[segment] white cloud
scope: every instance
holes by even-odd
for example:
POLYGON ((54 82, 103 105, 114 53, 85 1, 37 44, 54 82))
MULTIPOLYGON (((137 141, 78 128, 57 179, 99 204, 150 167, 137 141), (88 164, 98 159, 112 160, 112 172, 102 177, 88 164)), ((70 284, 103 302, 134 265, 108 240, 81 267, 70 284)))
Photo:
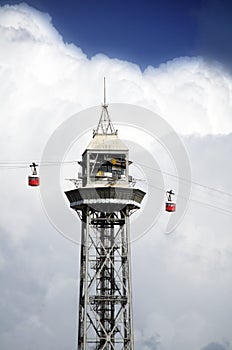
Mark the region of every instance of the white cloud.
POLYGON ((40 42, 44 44, 58 44, 62 42, 62 38, 61 36, 52 25, 51 21, 51 17, 47 14, 42 13, 31 7, 26 4, 19 4, 21 5, 12 6, 6 5, 0 9, 0 17, 1 27, 2 33, 6 40, 18 41, 22 40, 23 41, 27 40, 36 41, 40 42))
POLYGON ((30 119, 32 136, 39 127, 39 132, 44 134, 44 127, 49 132, 63 120, 81 108, 98 104, 102 101, 102 81, 104 74, 108 79, 108 89, 109 101, 116 102, 126 102, 147 107, 159 113, 180 133, 197 133, 201 134, 220 133, 229 133, 232 129, 232 121, 231 117, 232 107, 231 95, 232 81, 228 73, 219 66, 210 66, 199 58, 179 58, 161 65, 157 68, 148 67, 143 75, 137 65, 109 58, 100 54, 89 60, 78 47, 63 42, 62 38, 52 25, 50 17, 24 5, 15 6, 5 6, 0 8, 1 79, 4 83, 0 89, 2 100, 1 113, 5 116, 4 120, 11 120, 11 127, 16 128, 20 120, 21 127, 27 129, 30 119), (9 109, 9 105, 17 106, 17 114, 9 109))
MULTIPOLYGON (((217 186, 224 190, 231 190, 231 167, 229 163, 231 144, 232 120, 232 78, 221 66, 209 65, 200 58, 179 58, 163 64, 159 68, 148 67, 143 74, 138 66, 99 54, 90 59, 75 45, 64 43, 62 37, 53 26, 49 15, 41 13, 25 5, 0 7, 0 96, 1 160, 15 160, 32 161, 39 158, 49 137, 59 124, 81 109, 102 103, 102 77, 107 76, 108 98, 110 102, 125 102, 146 107, 158 113, 170 123, 178 133, 201 136, 183 137, 189 153, 195 180, 217 186)), ((133 245, 135 292, 135 323, 138 336, 138 343, 142 349, 155 348, 165 350, 196 350, 213 341, 220 342, 226 337, 230 340, 232 282, 230 275, 232 263, 232 252, 230 231, 231 217, 192 202, 184 221, 173 236, 167 237, 163 235, 163 228, 167 217, 163 215, 158 225, 146 236, 133 245)), ((0 270, 3 274, 3 315, 7 314, 6 326, 1 333, 3 350, 13 349, 16 340, 25 349, 32 340, 41 348, 53 349, 59 343, 66 349, 67 340, 64 332, 68 332, 70 348, 75 340, 76 294, 73 278, 77 264, 75 252, 77 248, 57 235, 43 214, 37 192, 26 187, 27 170, 0 170, 0 176, 2 185, 0 202, 1 210, 1 239, 3 248, 0 253, 0 270), (72 326, 72 334, 62 318, 62 312, 68 317, 68 309, 72 326)), ((224 208, 231 208, 231 200, 193 189, 193 197, 224 208)))

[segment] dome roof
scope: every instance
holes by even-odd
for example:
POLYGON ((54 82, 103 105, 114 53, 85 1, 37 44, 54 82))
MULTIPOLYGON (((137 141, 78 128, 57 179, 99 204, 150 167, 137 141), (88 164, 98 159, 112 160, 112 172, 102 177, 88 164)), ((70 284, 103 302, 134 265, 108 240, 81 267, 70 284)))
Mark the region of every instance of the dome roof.
POLYGON ((86 150, 107 150, 124 151, 128 151, 128 147, 121 141, 117 135, 118 134, 95 134, 93 138, 87 147, 86 150))

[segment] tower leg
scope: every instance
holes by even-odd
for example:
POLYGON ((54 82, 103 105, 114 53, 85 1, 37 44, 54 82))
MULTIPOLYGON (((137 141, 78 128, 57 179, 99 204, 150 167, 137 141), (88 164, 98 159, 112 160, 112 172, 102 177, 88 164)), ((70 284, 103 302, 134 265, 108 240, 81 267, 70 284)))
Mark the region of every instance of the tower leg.
POLYGON ((110 213, 86 210, 88 211, 82 213, 82 236, 80 270, 79 322, 78 335, 78 350, 133 350, 132 302, 131 287, 130 245, 129 242, 129 217, 125 211, 110 213))

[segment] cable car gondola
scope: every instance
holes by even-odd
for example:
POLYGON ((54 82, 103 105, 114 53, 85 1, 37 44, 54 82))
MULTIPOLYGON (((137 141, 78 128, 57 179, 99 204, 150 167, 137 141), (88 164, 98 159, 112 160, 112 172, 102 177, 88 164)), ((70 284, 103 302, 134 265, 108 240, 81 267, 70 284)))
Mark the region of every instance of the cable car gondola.
POLYGON ((36 164, 33 162, 30 166, 32 171, 32 175, 28 176, 28 185, 31 186, 39 186, 40 184, 40 180, 38 176, 36 166, 37 168, 38 164, 36 164))
POLYGON ((172 191, 174 190, 171 190, 166 192, 167 198, 166 206, 165 207, 167 212, 175 212, 176 210, 176 203, 172 201, 172 195, 174 195, 176 194, 172 191))

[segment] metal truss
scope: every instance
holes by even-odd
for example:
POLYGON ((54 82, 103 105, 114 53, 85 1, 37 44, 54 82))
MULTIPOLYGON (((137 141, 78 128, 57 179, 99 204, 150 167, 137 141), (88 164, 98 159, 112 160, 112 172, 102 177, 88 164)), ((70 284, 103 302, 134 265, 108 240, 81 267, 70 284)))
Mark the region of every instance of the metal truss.
POLYGON ((87 207, 82 212, 82 236, 81 255, 80 278, 79 311, 78 350, 133 350, 132 300, 131 289, 131 276, 130 253, 129 230, 129 210, 125 209, 119 212, 109 213, 94 211, 87 207))

